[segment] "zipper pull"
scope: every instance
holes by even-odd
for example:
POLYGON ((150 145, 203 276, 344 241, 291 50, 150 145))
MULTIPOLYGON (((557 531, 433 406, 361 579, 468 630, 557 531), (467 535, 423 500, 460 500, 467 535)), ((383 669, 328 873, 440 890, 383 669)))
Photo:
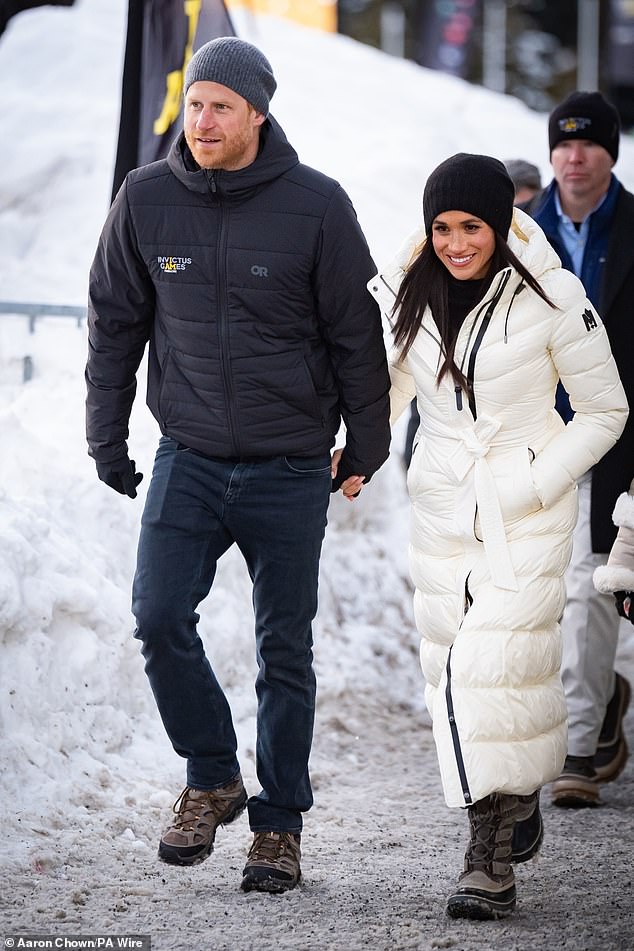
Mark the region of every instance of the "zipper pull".
POLYGON ((462 393, 462 389, 459 385, 455 385, 455 390, 457 410, 461 412, 463 408, 462 393))
POLYGON ((214 194, 216 193, 217 189, 214 170, 211 170, 208 174, 208 180, 210 191, 214 194))

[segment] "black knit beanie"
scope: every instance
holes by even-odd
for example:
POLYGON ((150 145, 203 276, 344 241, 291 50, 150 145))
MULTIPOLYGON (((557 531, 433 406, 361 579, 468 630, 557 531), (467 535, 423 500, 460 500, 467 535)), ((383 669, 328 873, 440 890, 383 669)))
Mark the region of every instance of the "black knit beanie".
POLYGON ((423 212, 425 228, 429 234, 435 218, 441 213, 453 210, 466 212, 483 220, 505 239, 511 224, 515 191, 514 186, 502 162, 490 156, 464 153, 458 153, 441 163, 431 174, 427 180, 423 196, 423 212))
POLYGON ((270 63, 261 51, 251 44, 236 37, 219 37, 207 43, 198 49, 189 62, 185 72, 184 94, 191 84, 198 81, 214 82, 227 87, 246 99, 258 112, 268 116, 270 98, 274 95, 277 85, 270 63))
POLYGON ((620 121, 617 109, 598 92, 574 92, 553 110, 549 118, 549 141, 550 153, 562 141, 572 139, 587 139, 604 147, 616 162, 618 157, 619 147, 620 121))

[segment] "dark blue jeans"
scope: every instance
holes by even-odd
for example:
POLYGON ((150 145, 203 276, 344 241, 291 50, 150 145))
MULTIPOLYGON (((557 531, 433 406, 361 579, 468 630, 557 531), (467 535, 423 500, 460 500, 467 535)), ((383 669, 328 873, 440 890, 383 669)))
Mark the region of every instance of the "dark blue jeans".
POLYGON ((248 802, 250 825, 254 831, 302 831, 302 814, 313 804, 308 768, 313 729, 315 700, 311 625, 317 609, 318 570, 331 486, 329 454, 313 458, 282 457, 264 461, 240 463, 206 458, 163 436, 157 452, 143 516, 133 594, 133 607, 146 670, 164 725, 176 752, 187 759, 187 784, 203 790, 223 786, 238 774, 237 743, 229 705, 210 665, 197 630, 197 606, 211 589, 219 557, 237 543, 252 578, 258 672, 255 686, 258 699, 256 765, 261 791, 248 802))

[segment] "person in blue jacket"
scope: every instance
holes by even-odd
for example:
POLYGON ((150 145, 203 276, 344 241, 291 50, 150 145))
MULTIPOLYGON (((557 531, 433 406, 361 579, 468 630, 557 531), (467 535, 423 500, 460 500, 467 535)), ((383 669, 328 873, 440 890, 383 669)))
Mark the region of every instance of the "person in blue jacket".
MULTIPOLYGON (((566 575, 567 602, 562 620, 563 648, 562 675, 568 707, 568 754, 562 775, 552 785, 553 803, 566 807, 597 806, 600 802, 599 785, 618 778, 629 755, 622 722, 630 700, 630 683, 614 669, 620 623, 610 596, 596 590, 592 583, 593 571, 606 562, 617 532, 611 517, 617 498, 629 488, 634 450, 634 415, 630 415, 623 433, 616 445, 579 481, 579 518, 575 532, 571 564, 566 575)), ((598 92, 574 92, 555 108, 549 117, 549 144, 554 177, 548 188, 523 208, 539 223, 564 265, 581 279, 587 294, 603 319, 630 406, 634 405, 634 374, 630 358, 634 342, 633 302, 634 298, 634 196, 624 188, 612 171, 619 154, 620 122, 617 110, 598 92)), ((573 414, 566 393, 560 385, 557 396, 557 408, 566 422, 573 414)))

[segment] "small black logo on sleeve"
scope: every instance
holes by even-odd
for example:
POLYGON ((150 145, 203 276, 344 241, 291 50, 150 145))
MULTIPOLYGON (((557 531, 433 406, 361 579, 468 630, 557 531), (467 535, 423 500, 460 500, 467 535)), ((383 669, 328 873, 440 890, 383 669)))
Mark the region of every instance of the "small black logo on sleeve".
POLYGON ((596 319, 592 311, 587 308, 582 315, 586 329, 588 332, 597 327, 596 319))

